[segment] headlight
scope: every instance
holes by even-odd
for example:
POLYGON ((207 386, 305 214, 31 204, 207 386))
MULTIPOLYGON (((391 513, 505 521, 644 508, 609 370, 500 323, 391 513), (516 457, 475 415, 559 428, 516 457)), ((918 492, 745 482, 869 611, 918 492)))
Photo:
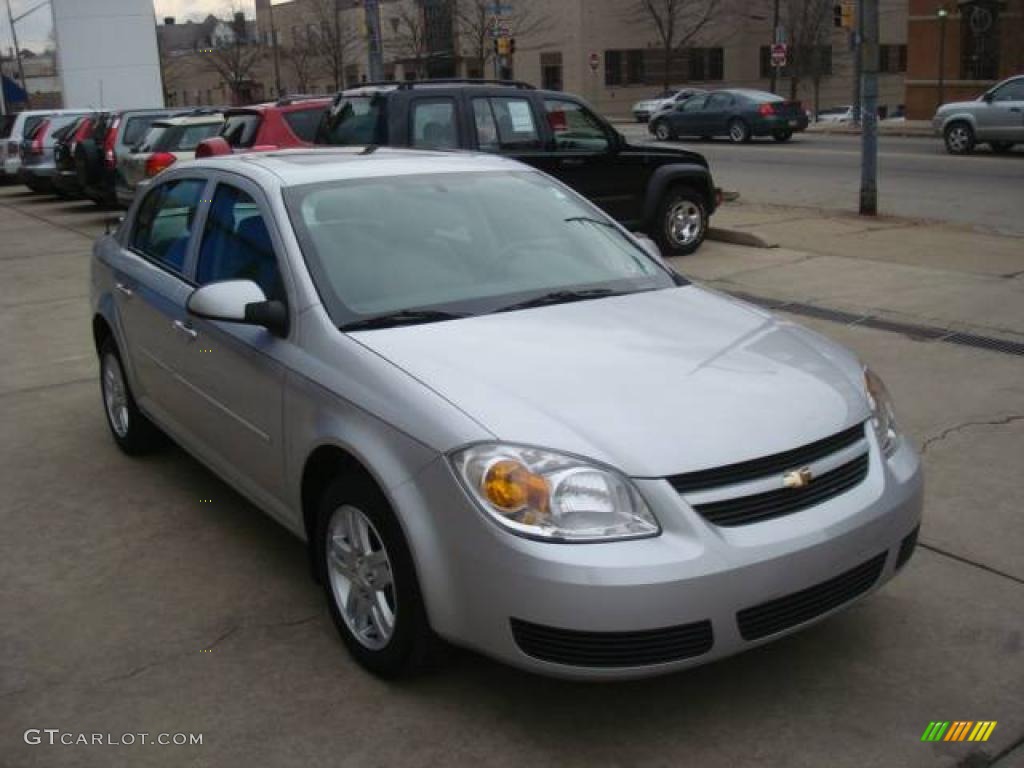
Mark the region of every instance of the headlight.
POLYGON ((877 374, 865 367, 864 372, 865 383, 868 400, 872 415, 871 422, 883 452, 887 456, 892 455, 897 445, 899 433, 894 413, 893 401, 885 385, 877 374))
POLYGON ((451 460, 458 476, 480 506, 500 525, 519 535, 552 541, 587 542, 655 536, 661 529, 638 492, 626 477, 609 468, 592 464, 580 458, 531 447, 491 443, 471 446, 451 454, 451 460))

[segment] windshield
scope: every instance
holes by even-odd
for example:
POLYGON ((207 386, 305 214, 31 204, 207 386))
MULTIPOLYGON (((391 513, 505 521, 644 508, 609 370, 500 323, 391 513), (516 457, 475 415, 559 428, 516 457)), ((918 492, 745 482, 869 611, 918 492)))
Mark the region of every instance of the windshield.
POLYGON ((334 145, 360 145, 377 143, 377 127, 383 99, 369 96, 354 96, 344 98, 332 106, 325 114, 317 134, 316 143, 334 145))
POLYGON ((287 189, 285 199, 309 267, 325 305, 338 325, 387 313, 426 309, 461 315, 489 313, 558 292, 557 300, 576 300, 565 292, 589 291, 588 296, 673 287, 675 279, 592 205, 540 174, 528 171, 519 173, 458 173, 337 181, 287 189))

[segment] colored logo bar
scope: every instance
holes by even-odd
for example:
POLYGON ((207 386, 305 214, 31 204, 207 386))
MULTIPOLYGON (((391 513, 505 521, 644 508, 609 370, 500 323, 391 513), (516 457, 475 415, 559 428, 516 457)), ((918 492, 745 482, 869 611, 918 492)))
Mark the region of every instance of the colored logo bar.
POLYGON ((928 725, 921 737, 921 741, 935 742, 940 741, 955 741, 959 742, 966 741, 979 742, 988 741, 998 721, 932 721, 928 725))

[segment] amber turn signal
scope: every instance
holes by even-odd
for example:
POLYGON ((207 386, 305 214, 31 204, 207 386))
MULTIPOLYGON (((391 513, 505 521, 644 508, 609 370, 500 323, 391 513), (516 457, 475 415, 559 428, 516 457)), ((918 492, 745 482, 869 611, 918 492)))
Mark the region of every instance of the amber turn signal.
POLYGON ((503 512, 514 513, 526 507, 546 513, 549 508, 550 485, 544 477, 533 473, 522 463, 509 459, 502 459, 493 463, 486 471, 482 479, 481 488, 483 495, 490 503, 503 512))

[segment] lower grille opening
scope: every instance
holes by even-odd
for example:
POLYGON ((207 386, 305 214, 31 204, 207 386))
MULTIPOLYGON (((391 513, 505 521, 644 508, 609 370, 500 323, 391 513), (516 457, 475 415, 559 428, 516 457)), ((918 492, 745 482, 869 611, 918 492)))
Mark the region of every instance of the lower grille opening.
POLYGON ((916 548, 920 526, 918 524, 911 533, 906 536, 901 542, 897 556, 896 569, 900 569, 908 562, 916 548))
POLYGON ((650 630, 623 632, 593 632, 563 629, 539 625, 513 618, 510 622, 514 639, 521 650, 529 656, 548 662, 581 667, 629 667, 665 663, 698 656, 708 652, 713 647, 713 635, 711 621, 707 620, 676 626, 650 630))
POLYGON ((736 616, 741 635, 746 641, 752 641, 780 632, 824 614, 866 592, 877 582, 885 563, 887 553, 883 553, 827 581, 792 594, 741 610, 736 616))

